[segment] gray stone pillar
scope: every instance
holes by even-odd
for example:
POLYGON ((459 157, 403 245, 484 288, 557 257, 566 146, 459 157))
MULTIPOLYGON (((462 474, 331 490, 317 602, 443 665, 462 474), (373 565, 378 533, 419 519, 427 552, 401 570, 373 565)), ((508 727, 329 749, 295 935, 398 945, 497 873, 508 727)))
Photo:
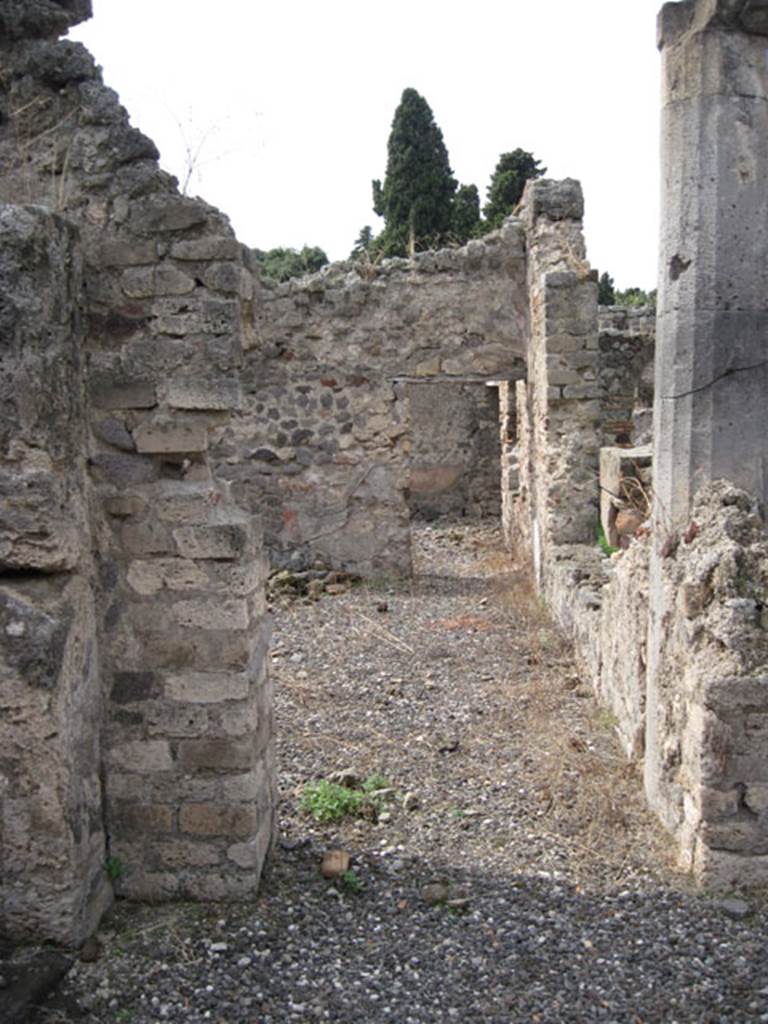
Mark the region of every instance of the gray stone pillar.
POLYGON ((768 3, 764 0, 687 0, 664 5, 659 16, 659 42, 663 58, 662 174, 662 216, 654 407, 654 468, 656 542, 651 560, 649 652, 646 715, 645 787, 650 804, 674 832, 684 831, 686 780, 680 767, 686 681, 674 661, 672 637, 680 575, 674 556, 676 538, 687 524, 695 494, 710 481, 725 477, 765 502, 768 493, 766 407, 768 399, 768 92, 768 3))
POLYGON ((663 54, 662 211, 656 375, 655 440, 655 483, 659 514, 670 530, 683 524, 695 492, 709 480, 726 478, 765 501, 768 496, 766 405, 768 398, 768 114, 768 3, 764 0, 689 0, 664 5, 659 17, 659 44, 663 54))

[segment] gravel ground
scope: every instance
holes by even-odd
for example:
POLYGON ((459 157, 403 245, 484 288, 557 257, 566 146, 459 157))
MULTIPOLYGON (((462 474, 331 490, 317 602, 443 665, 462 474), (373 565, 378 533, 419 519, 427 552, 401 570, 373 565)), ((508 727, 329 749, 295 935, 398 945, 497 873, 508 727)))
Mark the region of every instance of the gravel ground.
POLYGON ((78 1021, 143 1023, 167 1021, 269 1024, 318 1021, 402 1024, 437 1022, 768 1022, 768 949, 762 897, 724 899, 695 893, 665 860, 666 841, 645 811, 637 771, 626 764, 615 742, 611 717, 596 706, 564 646, 489 524, 442 523, 415 527, 416 575, 412 581, 333 587, 316 601, 276 600, 275 668, 281 797, 279 841, 259 895, 248 905, 118 906, 100 932, 102 951, 95 963, 76 962, 60 995, 34 1017, 37 1024, 78 1021), (331 778, 352 786, 362 813, 332 823, 318 821, 299 805, 305 784, 331 778), (347 874, 331 882, 319 872, 323 855, 334 848, 351 856, 347 874))

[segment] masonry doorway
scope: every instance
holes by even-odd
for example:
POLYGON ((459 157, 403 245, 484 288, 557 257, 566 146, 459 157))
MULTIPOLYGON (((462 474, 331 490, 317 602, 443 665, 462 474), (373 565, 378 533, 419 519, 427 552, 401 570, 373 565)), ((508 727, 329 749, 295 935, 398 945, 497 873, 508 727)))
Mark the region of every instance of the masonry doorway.
POLYGON ((501 504, 499 414, 499 388, 488 386, 484 379, 465 378, 450 380, 428 380, 407 383, 410 412, 411 446, 407 499, 411 518, 429 520, 442 516, 469 518, 499 517, 501 504))

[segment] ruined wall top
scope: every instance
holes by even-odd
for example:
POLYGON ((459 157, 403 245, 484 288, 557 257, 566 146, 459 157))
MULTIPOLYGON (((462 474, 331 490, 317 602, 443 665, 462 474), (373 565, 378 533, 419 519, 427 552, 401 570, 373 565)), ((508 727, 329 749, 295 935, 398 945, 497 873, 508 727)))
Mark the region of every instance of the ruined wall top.
POLYGON ((580 182, 574 179, 555 180, 554 179, 532 179, 526 186, 522 205, 523 209, 523 220, 530 225, 536 218, 543 217, 553 221, 571 220, 580 221, 584 214, 584 204, 583 193, 580 182))
POLYGON ((682 0, 664 4, 658 17, 658 44, 660 48, 675 44, 684 34, 701 32, 711 28, 719 28, 727 30, 739 30, 756 35, 768 35, 768 0, 682 0))
POLYGON ((63 34, 70 28, 92 17, 92 0, 4 0, 0 9, 0 44, 24 38, 55 38, 63 34))

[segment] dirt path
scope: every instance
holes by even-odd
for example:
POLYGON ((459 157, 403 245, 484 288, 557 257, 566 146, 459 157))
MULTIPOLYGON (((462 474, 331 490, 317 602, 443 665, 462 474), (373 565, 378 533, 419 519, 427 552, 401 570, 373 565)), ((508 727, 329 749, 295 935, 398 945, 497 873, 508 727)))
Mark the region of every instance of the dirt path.
POLYGON ((415 579, 397 586, 357 586, 347 594, 277 609, 275 665, 282 827, 288 837, 346 844, 357 852, 396 849, 432 859, 434 867, 557 872, 571 880, 620 885, 653 871, 658 857, 658 832, 643 808, 638 776, 617 748, 610 714, 599 710, 577 672, 568 649, 529 588, 525 576, 505 553, 494 526, 461 523, 415 528, 415 579), (296 805, 303 785, 309 780, 328 777, 349 770, 361 780, 381 775, 395 791, 378 824, 351 819, 331 828, 312 827, 296 805))
POLYGON ((619 1022, 629 1024, 768 1022, 768 931, 760 901, 724 901, 691 892, 665 865, 666 841, 644 809, 639 777, 617 749, 610 717, 597 708, 558 635, 489 525, 440 525, 416 530, 417 574, 411 582, 358 585, 315 601, 275 603, 275 681, 281 796, 277 848, 257 897, 237 905, 119 906, 101 930, 104 952, 94 964, 76 963, 60 996, 36 1017, 37 1024, 161 1024, 288 1024, 319 1021, 340 1024, 476 1024, 619 1022), (310 791, 316 810, 331 806, 325 784, 335 777, 353 786, 340 790, 363 813, 321 823, 301 806, 310 791), (335 847, 351 857, 346 873, 335 881, 321 877, 321 861, 335 847))

